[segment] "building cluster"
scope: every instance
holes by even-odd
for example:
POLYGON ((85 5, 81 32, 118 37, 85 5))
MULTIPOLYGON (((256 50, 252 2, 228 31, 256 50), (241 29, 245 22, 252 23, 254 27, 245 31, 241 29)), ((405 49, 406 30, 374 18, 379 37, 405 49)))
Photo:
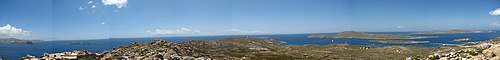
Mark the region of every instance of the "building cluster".
POLYGON ((21 58, 21 60, 64 60, 71 59, 69 60, 78 59, 84 59, 88 58, 89 59, 96 58, 101 55, 97 53, 92 53, 87 51, 83 51, 75 50, 76 51, 66 52, 55 53, 51 54, 45 53, 39 58, 34 57, 36 56, 27 55, 26 57, 21 58))

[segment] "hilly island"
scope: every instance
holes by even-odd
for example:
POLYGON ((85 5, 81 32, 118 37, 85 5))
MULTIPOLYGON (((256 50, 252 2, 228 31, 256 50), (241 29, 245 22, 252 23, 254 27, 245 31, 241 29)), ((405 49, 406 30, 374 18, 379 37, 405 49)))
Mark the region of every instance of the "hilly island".
POLYGON ((308 36, 308 38, 351 38, 368 39, 413 39, 430 38, 435 38, 438 36, 407 36, 403 35, 387 34, 372 34, 363 32, 349 31, 343 31, 345 32, 341 32, 337 34, 317 34, 308 36))
POLYGON ((35 44, 39 42, 42 42, 42 40, 27 40, 23 39, 11 38, 0 38, 0 43, 5 43, 20 44, 35 44))

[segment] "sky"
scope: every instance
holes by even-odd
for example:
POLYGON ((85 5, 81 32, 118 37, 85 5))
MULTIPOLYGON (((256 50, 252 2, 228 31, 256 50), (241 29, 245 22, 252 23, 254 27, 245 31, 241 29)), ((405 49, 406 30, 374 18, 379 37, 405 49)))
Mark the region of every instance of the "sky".
POLYGON ((500 30, 500 8, 500 0, 0 0, 0 38, 18 38, 48 40, 71 40, 94 39, 121 38, 155 37, 178 36, 198 36, 221 35, 243 35, 266 34, 288 34, 311 33, 331 33, 345 31, 386 32, 419 31, 460 29, 479 30, 500 30))

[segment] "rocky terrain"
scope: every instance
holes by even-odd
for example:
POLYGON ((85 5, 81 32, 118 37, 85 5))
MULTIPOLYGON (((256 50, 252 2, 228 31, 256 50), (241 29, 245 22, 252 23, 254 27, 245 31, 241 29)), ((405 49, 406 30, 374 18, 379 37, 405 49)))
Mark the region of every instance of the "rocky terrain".
POLYGON ((82 50, 84 51, 74 50, 76 51, 63 52, 48 54, 49 53, 45 53, 39 58, 34 57, 36 56, 27 55, 26 57, 23 57, 19 60, 95 60, 99 59, 100 55, 96 53, 93 53, 88 51, 82 50))
POLYGON ((334 59, 351 60, 399 60, 414 56, 414 57, 428 55, 430 52, 439 50, 443 48, 406 47, 396 46, 382 47, 360 46, 356 46, 345 44, 334 44, 322 46, 318 45, 310 45, 310 44, 302 46, 285 46, 278 41, 272 39, 264 38, 239 37, 237 38, 228 38, 217 40, 197 40, 189 41, 181 43, 176 43, 168 42, 164 40, 155 40, 151 42, 139 42, 131 43, 130 45, 118 47, 103 53, 102 59, 123 59, 144 60, 167 59, 206 59, 223 60, 227 59, 234 60, 244 59, 251 60, 290 60, 297 59, 302 60, 306 59, 317 60, 330 60, 334 59))
POLYGON ((497 39, 492 39, 487 41, 481 42, 471 43, 456 45, 460 47, 455 47, 443 50, 440 50, 432 54, 425 58, 419 58, 417 59, 440 60, 500 60, 500 38, 495 38, 497 39))
POLYGON ((42 40, 27 40, 12 38, 0 38, 0 43, 8 43, 21 44, 34 44, 40 42, 42 42, 42 40))
POLYGON ((134 42, 126 46, 119 47, 100 53, 95 56, 84 58, 79 57, 76 59, 91 60, 120 60, 124 59, 133 60, 159 60, 163 59, 174 60, 216 60, 289 60, 400 60, 404 59, 421 60, 434 60, 443 59, 447 60, 460 59, 479 59, 477 60, 486 59, 498 59, 500 50, 500 38, 490 40, 482 42, 470 43, 457 45, 454 47, 420 47, 398 46, 375 47, 343 44, 317 45, 311 44, 307 44, 303 46, 286 46, 278 41, 272 39, 266 38, 240 37, 236 37, 234 38, 227 38, 216 40, 195 40, 178 43, 169 42, 166 40, 154 40, 150 42, 134 42))
POLYGON ((361 32, 349 31, 345 31, 337 34, 329 34, 331 35, 325 34, 327 35, 323 34, 319 34, 313 35, 308 36, 308 38, 351 38, 368 39, 412 39, 429 38, 434 38, 437 36, 407 36, 403 35, 387 34, 373 34, 361 32))
POLYGON ((496 31, 492 30, 451 30, 445 31, 433 30, 431 31, 417 32, 411 33, 414 34, 456 34, 471 33, 492 33, 496 31))
POLYGON ((370 40, 368 41, 375 42, 376 42, 388 44, 412 44, 423 43, 427 43, 430 41, 420 41, 406 40, 370 40))
POLYGON ((126 46, 119 47, 109 51, 104 52, 104 56, 103 59, 109 59, 126 58, 139 60, 148 59, 251 59, 257 57, 262 58, 266 58, 262 56, 274 58, 288 58, 285 56, 275 55, 264 51, 274 51, 285 48, 284 46, 281 46, 279 42, 273 40, 267 39, 251 38, 247 37, 245 38, 228 38, 220 40, 208 41, 200 41, 196 40, 179 43, 173 43, 162 40, 155 40, 148 43, 144 43, 136 42, 126 46))

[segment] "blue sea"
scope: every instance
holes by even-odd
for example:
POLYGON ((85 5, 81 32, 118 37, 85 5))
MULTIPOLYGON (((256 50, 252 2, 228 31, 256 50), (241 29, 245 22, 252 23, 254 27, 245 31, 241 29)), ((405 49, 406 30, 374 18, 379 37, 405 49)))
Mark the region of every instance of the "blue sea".
MULTIPOLYGON (((307 38, 308 34, 285 34, 263 35, 237 35, 215 36, 204 36, 182 37, 170 37, 148 38, 113 38, 107 39, 85 40, 73 40, 51 41, 42 42, 40 43, 31 45, 29 44, 10 44, 4 43, 0 44, 0 57, 7 58, 13 60, 18 60, 23 57, 29 54, 34 56, 39 57, 44 53, 53 53, 66 51, 79 50, 87 50, 93 52, 102 52, 108 50, 110 50, 115 47, 123 46, 127 45, 132 42, 148 42, 155 39, 162 39, 171 42, 180 42, 192 40, 214 40, 231 37, 242 37, 246 36, 257 37, 266 37, 277 40, 281 41, 286 42, 287 45, 292 46, 301 46, 305 44, 316 44, 320 45, 337 44, 365 45, 376 46, 376 47, 385 46, 406 46, 429 47, 433 47, 440 46, 443 44, 458 44, 468 42, 475 42, 487 40, 494 38, 500 37, 500 32, 492 33, 478 33, 456 34, 409 34, 409 32, 370 32, 368 33, 387 34, 395 34, 417 36, 440 36, 437 38, 415 39, 410 40, 425 41, 429 41, 429 43, 413 44, 385 44, 381 43, 373 42, 363 39, 359 39, 329 38, 307 38), (473 39, 468 41, 462 42, 454 42, 453 39, 459 39, 461 38, 470 38, 473 39), (76 42, 88 43, 90 44, 75 45, 70 43, 74 43, 76 42)), ((319 33, 322 34, 337 34, 335 33, 319 33)))

